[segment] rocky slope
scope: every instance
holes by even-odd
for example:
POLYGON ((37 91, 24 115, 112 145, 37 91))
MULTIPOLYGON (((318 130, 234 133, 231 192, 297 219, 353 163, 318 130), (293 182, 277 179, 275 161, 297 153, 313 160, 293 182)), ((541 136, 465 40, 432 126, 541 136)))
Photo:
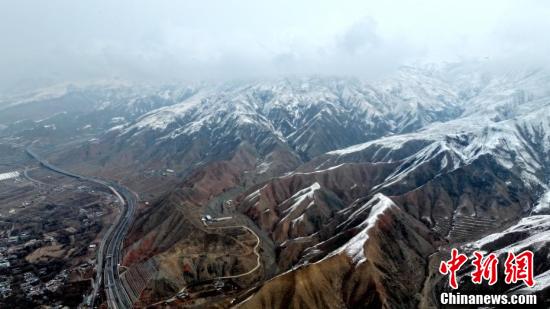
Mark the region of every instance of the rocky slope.
MULTIPOLYGON (((240 286, 244 291, 255 282, 256 288, 236 297, 234 302, 245 308, 384 307, 438 307, 437 293, 444 288, 434 266, 447 254, 449 248, 459 246, 465 248, 495 232, 509 234, 522 218, 548 211, 543 194, 548 189, 549 147, 549 120, 544 111, 549 109, 548 94, 543 85, 548 75, 541 72, 508 76, 472 78, 467 82, 461 69, 454 68, 445 74, 438 69, 422 70, 422 78, 412 78, 419 70, 407 69, 393 80, 363 88, 360 97, 370 103, 349 95, 354 84, 347 81, 337 96, 331 98, 327 89, 339 89, 330 82, 318 95, 313 81, 301 88, 308 90, 298 96, 296 88, 280 88, 283 94, 270 92, 254 97, 265 84, 230 89, 213 99, 211 94, 184 108, 175 106, 147 115, 119 133, 131 140, 145 134, 155 134, 156 146, 163 148, 164 139, 170 139, 172 143, 221 126, 226 134, 238 133, 237 140, 244 140, 255 149, 256 164, 251 165, 231 194, 213 194, 197 204, 203 212, 215 212, 211 207, 213 201, 230 201, 234 209, 250 218, 265 242, 274 250, 268 257, 274 264, 266 278, 280 273, 266 282, 258 278, 240 286), (259 177, 266 167, 265 143, 275 144, 304 161, 295 171, 266 181, 259 177), (353 140, 342 139, 337 135, 344 131, 347 138, 355 135, 334 124, 358 125, 356 130, 364 134, 353 140), (226 104, 234 109, 227 117, 209 117, 216 112, 205 112, 206 106, 222 110, 226 104), (356 111, 342 122, 335 106, 356 111), (283 102, 288 111, 274 118, 273 110, 281 109, 276 102, 283 102), (157 127, 161 113, 172 115, 166 125, 157 127), (305 107, 287 97, 315 103, 305 107), (320 119, 329 119, 330 125, 314 126, 320 119), (313 117, 307 115, 314 105, 320 112, 313 117), (335 149, 361 140, 367 142, 340 149, 335 149), (381 130, 358 126, 364 122, 381 130), (289 124, 290 131, 285 131, 283 123, 289 124), (299 127, 300 119, 310 119, 299 127), (295 136, 306 136, 307 143, 295 136), (174 118, 183 122, 176 126, 174 118)), ((206 163, 199 171, 213 168, 225 174, 215 163, 206 163)), ((494 250, 504 250, 508 244, 497 240, 494 250)), ((547 286, 542 279, 539 295, 546 296, 547 286)), ((509 287, 499 292, 520 291, 521 287, 509 287)), ((194 182, 199 186, 217 186, 209 182, 194 182)), ((509 236, 510 244, 520 243, 521 239, 509 236)), ((545 277, 543 267, 535 272, 541 278, 545 277)), ((140 220, 150 220, 152 214, 142 216, 140 220)), ((218 139, 210 132, 209 139, 218 139)))
POLYGON ((434 246, 435 241, 434 236, 428 228, 405 212, 390 199, 382 194, 378 194, 364 204, 358 204, 336 228, 332 237, 308 249, 297 267, 264 283, 261 288, 238 307, 245 308, 338 308, 377 307, 392 308, 415 307, 418 301, 418 296, 422 290, 423 276, 422 270, 426 268, 427 257, 436 250, 434 246))
POLYGON ((247 143, 256 149, 263 167, 257 171, 272 175, 270 156, 275 149, 290 153, 304 161, 326 152, 391 134, 413 131, 429 123, 454 119, 461 114, 463 100, 453 87, 419 69, 408 68, 403 70, 397 79, 379 84, 367 84, 356 80, 332 78, 302 78, 204 85, 187 98, 176 104, 170 104, 146 113, 134 121, 129 119, 121 125, 113 126, 102 138, 62 156, 59 160, 77 166, 83 160, 97 163, 105 169, 118 171, 138 167, 142 169, 163 167, 173 169, 182 173, 206 162, 226 159, 241 143, 247 143))
MULTIPOLYGON (((540 283, 533 292, 548 301, 547 242, 543 237, 549 212, 550 158, 550 73, 543 70, 494 71, 478 63, 405 68, 386 80, 367 83, 349 79, 327 78, 284 79, 206 85, 186 90, 173 89, 164 101, 118 123, 92 141, 56 153, 53 159, 73 168, 93 170, 100 175, 121 179, 146 195, 154 190, 158 198, 141 211, 127 238, 124 263, 130 278, 141 271, 147 279, 133 292, 140 306, 170 298, 182 287, 197 289, 190 298, 193 305, 276 308, 439 307, 437 294, 446 288, 436 268, 452 246, 470 252, 475 248, 498 252, 512 248, 532 248, 540 265, 534 272, 540 283), (224 280, 232 290, 211 291, 207 288, 215 279, 245 273, 238 277, 224 280), (232 218, 210 229, 199 220, 205 214, 232 218), (170 169, 170 186, 164 186, 163 177, 142 176, 170 169), (253 233, 260 239, 259 264, 255 265, 253 233), (238 226, 242 231, 223 229, 238 226), (244 226, 254 232, 244 234, 244 226)), ((498 286, 497 293, 527 292, 524 286, 498 286)), ((475 288, 464 284, 465 292, 475 288)))

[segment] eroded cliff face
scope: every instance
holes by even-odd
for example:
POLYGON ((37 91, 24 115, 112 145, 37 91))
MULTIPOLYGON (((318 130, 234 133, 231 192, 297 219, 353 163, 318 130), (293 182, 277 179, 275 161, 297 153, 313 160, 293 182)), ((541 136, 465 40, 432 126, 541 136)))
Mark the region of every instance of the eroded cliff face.
POLYGON ((241 174, 255 165, 255 158, 245 150, 236 153, 232 161, 217 162, 210 167, 198 170, 185 182, 178 189, 171 192, 139 216, 129 233, 126 260, 129 264, 144 256, 150 256, 168 249, 183 235, 191 234, 198 227, 202 225, 200 221, 201 207, 205 205, 210 198, 239 185, 241 174), (195 216, 185 215, 186 213, 195 214, 195 216))
POLYGON ((249 275, 232 280, 237 289, 215 304, 224 307, 237 304, 246 308, 280 308, 289 307, 306 308, 375 307, 394 308, 400 305, 408 308, 438 306, 434 296, 443 288, 435 266, 445 255, 450 245, 466 244, 516 224, 522 216, 528 215, 536 200, 535 192, 513 172, 503 167, 492 156, 481 156, 465 164, 450 168, 443 163, 453 154, 436 152, 427 157, 412 170, 403 169, 409 158, 370 163, 359 163, 352 159, 326 169, 296 172, 251 185, 247 190, 243 182, 254 183, 255 159, 249 152, 240 151, 230 161, 213 163, 200 169, 177 190, 143 214, 133 228, 125 259, 126 266, 137 265, 153 260, 157 266, 156 276, 143 289, 140 295, 141 304, 154 303, 177 293, 179 288, 194 283, 245 272, 255 267, 254 241, 250 234, 205 227, 198 218, 205 212, 231 216, 239 223, 253 228, 261 239, 261 267, 249 275), (396 173, 402 173, 399 181, 394 181, 396 173))
MULTIPOLYGON (((527 240, 538 230, 533 223, 528 229, 519 220, 549 214, 548 199, 541 198, 548 189, 549 154, 548 117, 537 117, 544 97, 520 102, 503 84, 497 84, 467 98, 468 105, 460 105, 465 111, 437 121, 437 113, 430 113, 429 119, 405 117, 410 124, 385 137, 349 147, 320 153, 341 144, 321 137, 331 133, 331 126, 319 128, 317 119, 335 108, 324 101, 320 110, 315 109, 316 104, 294 104, 295 109, 312 112, 291 116, 312 121, 305 132, 288 121, 286 112, 276 109, 266 111, 277 121, 271 133, 247 129, 238 134, 246 139, 225 144, 226 152, 217 151, 215 156, 205 156, 199 151, 194 153, 202 160, 178 186, 140 214, 128 237, 124 264, 134 270, 147 265, 153 274, 140 289, 137 304, 143 305, 165 300, 184 287, 192 288, 189 298, 169 301, 174 306, 193 306, 261 308, 416 308, 436 308, 439 303, 435 296, 445 288, 436 268, 452 246, 469 252, 477 241, 486 240, 482 248, 499 251, 526 241, 542 260, 547 254, 547 242, 527 240), (204 214, 232 218, 207 227, 199 219, 204 214), (236 274, 246 275, 222 280, 232 289, 209 290, 213 282, 236 274), (254 248, 256 243, 254 235, 259 239, 259 265, 254 248), (509 115, 510 102, 514 102, 514 117, 509 115), (303 145, 292 144, 303 140, 303 145)), ((245 113, 234 119, 240 129, 249 128, 252 123, 265 125, 265 120, 245 113)), ((124 133, 141 138, 152 133, 136 124, 124 133)), ((238 97, 246 102, 277 102, 264 92, 260 97, 238 97)), ((200 134, 171 122, 165 131, 200 134)), ((542 282, 548 270, 545 266, 537 269, 536 274, 542 282)), ((522 287, 501 287, 500 293, 518 292, 522 287)), ((544 284, 536 293, 546 295, 549 284, 544 284)), ((204 125, 193 114, 195 126, 204 125)), ((160 114, 144 117, 139 123, 160 114)), ((186 149, 183 158, 193 153, 186 149)))
MULTIPOLYGON (((150 304, 173 296, 186 284, 212 280, 218 277, 243 273, 255 267, 257 262, 257 254, 253 251, 257 241, 253 234, 242 228, 243 223, 233 220, 230 225, 217 227, 207 226, 201 221, 201 217, 211 209, 219 212, 223 205, 214 198, 234 194, 233 190, 237 193, 246 181, 252 181, 245 172, 256 167, 256 158, 247 147, 242 147, 227 161, 219 161, 198 170, 175 190, 144 211, 132 226, 127 239, 123 264, 131 269, 153 264, 155 267, 153 276, 135 288, 136 304, 150 304)), ((267 256, 261 260, 265 265, 249 276, 234 279, 239 285, 241 281, 248 283, 259 280, 267 274, 266 268, 273 268, 272 253, 273 249, 268 242, 261 242, 261 252, 267 256)))
MULTIPOLYGON (((286 306, 307 308, 318 307, 380 307, 393 308, 400 304, 408 308, 423 306, 437 306, 433 296, 442 288, 433 282, 433 276, 437 276, 435 267, 451 244, 458 246, 503 229, 514 224, 529 212, 536 198, 532 191, 514 174, 499 165, 491 157, 485 156, 441 175, 440 170, 425 168, 436 164, 427 164, 407 175, 408 181, 390 183, 383 187, 369 186, 369 181, 360 178, 366 189, 355 196, 338 195, 338 186, 347 186, 341 177, 347 166, 361 175, 361 166, 370 172, 364 174, 381 182, 389 173, 376 173, 370 165, 344 164, 328 170, 286 176, 273 181, 242 199, 243 208, 272 238, 278 246, 278 263, 281 269, 293 269, 265 283, 253 296, 242 303, 242 307, 260 307, 281 308, 286 306), (336 209, 315 229, 310 225, 309 233, 295 234, 294 229, 300 231, 302 221, 309 222, 316 205, 330 204, 336 209), (391 205, 388 216, 379 216, 372 230, 364 228, 365 213, 371 212, 380 198, 391 205), (295 183, 305 178, 309 180, 280 199, 268 197, 280 183, 295 183), (346 254, 350 239, 355 237, 356 246, 368 262, 358 265, 346 254), (287 215, 297 211, 292 221, 288 224, 287 215), (348 295, 354 294, 361 301, 355 302, 348 295), (373 236, 362 238, 354 235, 362 233, 373 236), (406 281, 412 285, 401 286, 406 281), (266 215, 275 219, 265 220, 266 215), (328 179, 340 179, 331 183, 328 179), (389 198, 382 194, 393 194, 389 198)), ((400 164, 379 164, 374 165, 381 171, 400 164)), ((437 156, 432 160, 441 160, 441 156, 437 156)), ((349 178, 352 173, 344 173, 349 178)), ((276 192, 285 191, 279 188, 276 192)))
POLYGON ((307 249, 298 267, 267 281, 255 294, 237 307, 244 308, 337 308, 378 307, 389 308, 404 307, 414 307, 422 290, 426 266, 426 258, 435 251, 435 237, 431 231, 420 222, 406 213, 389 198, 381 194, 377 194, 365 204, 357 204, 347 219, 339 223, 333 236, 307 249))
POLYGON ((316 232, 325 224, 340 210, 344 208, 356 199, 365 195, 376 185, 388 176, 396 164, 366 164, 344 164, 327 169, 293 174, 274 179, 243 195, 236 199, 240 211, 246 214, 251 218, 279 244, 291 238, 308 236, 316 232))

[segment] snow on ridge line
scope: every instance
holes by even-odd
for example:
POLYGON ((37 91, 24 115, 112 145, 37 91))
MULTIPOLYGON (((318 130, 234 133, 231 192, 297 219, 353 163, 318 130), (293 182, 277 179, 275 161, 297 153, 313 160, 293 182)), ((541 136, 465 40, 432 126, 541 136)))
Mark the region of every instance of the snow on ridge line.
POLYGON ((288 173, 283 176, 283 178, 286 178, 291 177, 297 175, 305 175, 320 174, 328 171, 337 169, 343 167, 343 166, 349 164, 347 163, 343 163, 336 165, 323 169, 319 169, 319 166, 314 169, 313 171, 309 172, 297 172, 293 171, 288 173))
POLYGON ((284 216, 283 220, 287 217, 307 199, 313 199, 313 196, 315 192, 321 188, 320 184, 317 182, 315 182, 310 186, 300 190, 294 194, 289 198, 281 203, 282 204, 286 203, 287 201, 291 201, 293 202, 291 206, 284 210, 283 213, 286 213, 285 218, 284 216))
POLYGON ((533 209, 533 213, 540 213, 541 211, 545 211, 550 210, 550 190, 548 187, 547 190, 541 197, 533 209))
POLYGON ((393 200, 381 193, 377 193, 370 200, 349 216, 348 221, 355 217, 367 208, 371 207, 368 217, 357 227, 363 229, 338 249, 334 251, 326 257, 324 259, 343 253, 352 259, 354 264, 359 265, 367 260, 364 251, 364 246, 369 237, 368 232, 374 227, 381 216, 390 209, 397 207, 393 200))
POLYGON ((177 117, 190 110, 201 105, 203 100, 211 91, 199 91, 181 102, 176 104, 162 107, 151 111, 139 117, 137 121, 125 129, 121 134, 126 134, 130 132, 134 129, 140 130, 146 128, 163 131, 167 128, 167 126, 175 121, 177 117))
MULTIPOLYGON (((325 154, 329 155, 340 156, 362 151, 373 145, 379 145, 385 148, 397 149, 402 146, 405 142, 413 140, 425 140, 438 141, 443 140, 447 137, 458 135, 470 134, 479 137, 491 138, 484 142, 489 146, 493 145, 501 138, 507 136, 513 136, 516 131, 516 126, 528 123, 537 125, 546 121, 546 126, 550 123, 550 119, 541 119, 540 114, 540 109, 534 109, 523 113, 516 118, 499 121, 495 121, 490 117, 486 115, 473 115, 459 118, 445 122, 438 122, 432 123, 423 128, 418 131, 393 135, 389 135, 373 140, 339 149, 330 151, 325 154), (495 134, 487 135, 487 132, 495 134)), ((550 105, 544 108, 550 112, 550 105)))
POLYGON ((243 201, 252 202, 257 202, 256 198, 257 199, 259 199, 262 190, 268 186, 266 185, 264 185, 264 186, 247 195, 244 199, 243 201))
MULTIPOLYGON (((485 154, 492 154, 500 165, 506 168, 511 168, 515 165, 523 165, 519 176, 528 186, 539 185, 545 186, 542 180, 535 176, 542 167, 539 155, 530 150, 529 144, 537 141, 530 140, 530 135, 534 137, 550 132, 550 118, 541 118, 539 110, 526 113, 516 118, 496 122, 483 116, 469 117, 431 125, 417 132, 389 136, 325 153, 328 155, 338 157, 363 151, 374 145, 381 149, 398 150, 407 142, 416 140, 430 142, 423 149, 411 154, 409 158, 417 160, 423 152, 430 148, 436 147, 450 151, 461 162, 453 162, 455 168, 462 164, 466 164, 485 154), (517 156, 511 157, 501 150, 516 152, 517 156)), ((546 149, 550 149, 550 142, 543 140, 541 145, 546 149)), ((550 111, 550 104, 545 110, 550 111)))
MULTIPOLYGON (((431 76, 425 74, 424 70, 408 68, 395 77, 400 89, 406 92, 402 96, 420 98, 410 104, 398 94, 393 100, 383 98, 391 96, 396 83, 391 83, 391 90, 384 87, 378 87, 374 84, 365 83, 339 78, 318 78, 312 77, 292 82, 287 79, 239 84, 230 83, 218 85, 213 85, 206 90, 198 92, 212 104, 216 104, 222 101, 235 102, 234 106, 265 110, 285 106, 285 110, 298 112, 302 111, 315 104, 327 104, 336 108, 342 108, 338 102, 342 99, 351 103, 358 109, 371 115, 378 115, 395 114, 396 110, 418 109, 418 101, 422 101, 423 107, 430 106, 435 111, 439 111, 451 102, 459 99, 457 93, 452 86, 443 80, 435 79, 431 76), (403 76, 414 76, 415 83, 408 83, 402 84, 403 76), (259 93, 266 93, 267 97, 259 98, 255 97, 259 93), (445 100, 439 99, 442 94, 449 98, 445 100)), ((177 117, 187 109, 184 103, 197 96, 196 94, 187 100, 164 109, 163 108, 156 110, 161 114, 165 113, 156 117, 151 113, 147 114, 130 127, 139 128, 166 129, 166 123, 175 120, 170 113, 174 113, 177 117), (167 117, 165 123, 161 118, 167 117)), ((323 111, 331 114, 331 108, 323 111)))

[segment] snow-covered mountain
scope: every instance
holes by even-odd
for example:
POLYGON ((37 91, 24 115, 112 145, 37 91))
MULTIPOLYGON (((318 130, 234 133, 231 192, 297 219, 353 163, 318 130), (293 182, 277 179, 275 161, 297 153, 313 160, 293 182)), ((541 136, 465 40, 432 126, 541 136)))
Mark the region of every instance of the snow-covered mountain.
POLYGON ((409 132, 435 121, 447 121, 461 114, 461 99, 452 87, 415 69, 408 68, 399 73, 396 79, 377 85, 372 85, 349 79, 321 78, 288 79, 214 86, 204 89, 181 103, 150 112, 122 130, 120 134, 125 138, 137 137, 154 132, 158 143, 188 139, 207 134, 210 139, 228 138, 217 134, 216 128, 224 128, 223 133, 245 140, 252 139, 246 134, 263 135, 287 144, 304 158, 311 158, 324 152, 391 134, 409 132))
MULTIPOLYGON (((158 201, 142 211, 127 240, 125 265, 138 274, 143 264, 155 264, 162 270, 144 290, 141 306, 152 300, 160 301, 185 284, 206 281, 241 268, 251 260, 224 257, 223 267, 214 259, 190 259, 184 268, 177 263, 190 249, 202 246, 192 235, 215 235, 198 221, 198 213, 231 214, 260 235, 262 268, 246 280, 238 281, 244 294, 235 298, 244 308, 267 304, 277 308, 306 303, 314 307, 328 304, 351 307, 365 305, 395 307, 397 303, 423 307, 435 306, 434 293, 443 289, 435 265, 448 255, 450 247, 502 250, 516 246, 527 247, 535 243, 538 258, 547 255, 547 241, 536 237, 536 230, 546 231, 550 191, 550 72, 543 70, 514 70, 488 68, 479 63, 405 67, 384 80, 370 81, 322 77, 273 79, 192 86, 148 87, 80 88, 47 100, 49 105, 77 100, 93 102, 91 110, 67 111, 66 118, 76 114, 80 128, 86 119, 97 119, 95 138, 51 157, 59 164, 121 179, 138 190, 161 195, 158 201), (170 170, 177 185, 164 192, 162 178, 156 171, 170 170), (248 294, 244 293, 251 286, 259 287, 248 294)), ((550 264, 542 262, 536 274, 543 283, 536 292, 546 296, 550 288, 546 279, 550 264)), ((35 121, 38 125, 62 125, 58 115, 35 121)), ((521 287, 498 287, 497 293, 523 292, 521 287)), ((9 108, 14 111, 25 106, 36 106, 26 100, 9 108)))
POLYGON ((28 137, 55 138, 65 139, 69 137, 80 135, 84 133, 93 134, 101 133, 115 126, 125 124, 152 110, 181 102, 201 88, 201 84, 186 86, 166 86, 160 87, 138 86, 127 83, 102 81, 93 83, 77 84, 64 84, 38 90, 31 93, 5 98, 0 103, 0 127, 6 129, 0 134, 7 135, 16 135, 28 137))
MULTIPOLYGON (((420 140, 424 143, 431 143, 432 151, 441 151, 447 148, 455 150, 448 163, 467 162, 469 158, 491 151, 500 153, 499 161, 508 165, 516 164, 523 169, 524 177, 531 177, 533 181, 546 182, 540 174, 547 150, 531 147, 524 148, 524 144, 539 144, 548 122, 539 111, 548 108, 550 94, 546 85, 550 75, 547 71, 500 72, 484 71, 479 67, 452 65, 419 67, 406 67, 385 80, 370 82, 337 78, 295 78, 203 85, 197 88, 181 90, 161 91, 156 89, 147 97, 129 99, 130 106, 141 100, 148 108, 141 109, 138 117, 115 117, 121 121, 113 124, 102 140, 105 147, 101 161, 116 161, 117 156, 125 158, 125 163, 147 165, 151 162, 178 170, 184 170, 211 160, 227 158, 239 145, 249 144, 259 153, 260 163, 266 168, 273 163, 269 156, 275 149, 295 158, 296 162, 305 162, 332 150, 332 156, 354 151, 370 145, 386 149, 397 148, 409 139, 420 140), (156 99, 165 98, 158 109, 151 105, 156 99)), ((110 106, 107 99, 100 108, 120 109, 124 104, 110 106)))

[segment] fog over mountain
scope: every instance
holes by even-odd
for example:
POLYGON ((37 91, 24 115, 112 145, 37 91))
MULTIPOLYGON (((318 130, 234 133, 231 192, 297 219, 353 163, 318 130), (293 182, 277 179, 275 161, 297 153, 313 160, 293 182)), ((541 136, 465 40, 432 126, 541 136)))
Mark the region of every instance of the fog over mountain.
POLYGON ((206 79, 227 79, 304 74, 350 75, 371 78, 393 71, 403 64, 480 59, 492 60, 497 67, 516 64, 547 64, 550 40, 548 31, 550 10, 543 1, 463 1, 452 3, 433 0, 415 1, 282 1, 270 2, 246 0, 230 1, 110 1, 102 0, 91 3, 65 0, 43 1, 0 2, 0 31, 2 54, 0 61, 0 88, 4 93, 67 81, 114 78, 152 82, 206 79))
POLYGON ((459 304, 471 308, 494 308, 506 302, 550 308, 550 61, 550 5, 542 1, 251 1, 160 1, 128 0, 113 1, 24 0, 0 3, 0 308, 242 308, 265 309, 402 308, 437 309, 459 304), (481 297, 473 302, 449 303, 457 295, 481 297), (452 256, 466 257, 469 262, 453 270, 452 256))

